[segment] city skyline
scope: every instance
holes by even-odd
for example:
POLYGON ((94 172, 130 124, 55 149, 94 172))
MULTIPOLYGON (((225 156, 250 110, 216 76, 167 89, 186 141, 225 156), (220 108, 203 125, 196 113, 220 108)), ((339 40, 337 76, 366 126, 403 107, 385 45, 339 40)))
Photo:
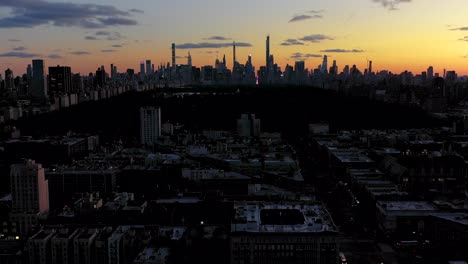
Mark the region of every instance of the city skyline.
POLYGON ((117 65, 120 72, 128 68, 138 69, 140 61, 151 60, 156 66, 171 62, 171 43, 176 43, 178 64, 187 64, 187 56, 190 51, 195 66, 213 65, 217 57, 221 60, 226 55, 228 68, 232 68, 232 42, 236 41, 237 60, 241 63, 247 61, 249 53, 253 55, 253 63, 257 69, 265 64, 265 37, 271 35, 270 53, 282 69, 298 60, 305 60, 305 68, 314 69, 321 63, 324 55, 329 56, 331 61, 336 60, 341 71, 345 65, 356 65, 362 69, 367 68, 367 60, 373 60, 374 71, 387 70, 397 73, 407 70, 418 73, 426 70, 428 66, 434 66, 434 71, 442 74, 444 69, 455 70, 461 75, 468 75, 466 67, 468 56, 466 51, 468 23, 464 19, 463 6, 468 7, 468 3, 456 0, 441 5, 434 0, 424 1, 395 1, 361 0, 352 2, 337 0, 311 4, 307 1, 269 2, 258 1, 254 3, 243 1, 232 3, 207 0, 194 3, 142 1, 136 6, 124 1, 102 1, 98 4, 83 0, 66 2, 26 0, 14 3, 0 1, 0 32, 2 36, 0 54, 0 68, 4 69, 11 68, 16 75, 24 73, 32 59, 45 59, 46 67, 60 65, 72 66, 73 72, 85 75, 101 65, 117 65), (432 15, 434 10, 439 13, 432 15))

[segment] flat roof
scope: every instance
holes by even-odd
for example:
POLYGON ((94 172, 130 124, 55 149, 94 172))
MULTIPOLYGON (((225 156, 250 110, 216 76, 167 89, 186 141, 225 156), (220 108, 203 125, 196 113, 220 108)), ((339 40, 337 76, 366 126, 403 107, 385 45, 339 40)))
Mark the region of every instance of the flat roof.
POLYGON ((300 203, 283 204, 273 203, 251 202, 239 203, 235 205, 235 217, 231 226, 231 232, 272 233, 307 233, 330 232, 336 232, 337 230, 328 213, 321 205, 315 205, 300 203))
POLYGON ((377 203, 383 207, 386 206, 385 210, 388 211, 436 211, 438 210, 432 203, 420 201, 378 201, 377 203))
POLYGON ((449 221, 468 226, 468 213, 439 213, 438 214, 434 214, 430 215, 432 216, 449 221))

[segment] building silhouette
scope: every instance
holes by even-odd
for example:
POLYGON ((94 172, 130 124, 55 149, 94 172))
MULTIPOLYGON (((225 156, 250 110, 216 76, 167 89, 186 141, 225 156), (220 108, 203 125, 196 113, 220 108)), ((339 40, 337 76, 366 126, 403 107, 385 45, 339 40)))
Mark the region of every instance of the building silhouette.
POLYGON ((71 68, 66 66, 59 66, 59 65, 55 67, 49 67, 49 71, 48 82, 50 92, 54 94, 60 94, 69 93, 72 91, 72 87, 71 68))
POLYGON ((142 145, 154 145, 157 141, 161 134, 161 109, 154 107, 142 107, 140 110, 140 137, 142 145))
POLYGON ((11 221, 17 223, 19 227, 19 233, 21 236, 25 236, 33 226, 37 225, 37 220, 38 214, 44 213, 49 210, 49 203, 48 180, 46 179, 44 169, 41 164, 37 164, 32 160, 25 160, 23 164, 15 164, 10 166, 10 184, 12 195, 12 208, 11 221))

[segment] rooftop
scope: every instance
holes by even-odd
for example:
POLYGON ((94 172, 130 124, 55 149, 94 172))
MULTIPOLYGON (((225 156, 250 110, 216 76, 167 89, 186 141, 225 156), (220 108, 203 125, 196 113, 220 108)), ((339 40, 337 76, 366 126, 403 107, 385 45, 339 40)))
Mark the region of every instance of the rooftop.
POLYGON ((379 201, 378 204, 379 205, 387 211, 437 211, 438 209, 432 204, 428 202, 416 201, 379 201))
POLYGON ((449 221, 464 225, 468 226, 468 214, 466 213, 437 213, 439 214, 434 214, 431 216, 449 221))
POLYGON ((231 228, 233 232, 271 233, 301 233, 336 232, 336 228, 327 211, 320 205, 315 205, 300 203, 281 204, 269 203, 252 202, 250 203, 239 203, 235 205, 236 213, 231 228))

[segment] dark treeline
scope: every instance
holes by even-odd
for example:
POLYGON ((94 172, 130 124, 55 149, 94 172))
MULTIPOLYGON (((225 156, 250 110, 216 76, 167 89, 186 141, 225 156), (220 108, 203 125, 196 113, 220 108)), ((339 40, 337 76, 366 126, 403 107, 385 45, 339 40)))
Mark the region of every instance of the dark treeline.
POLYGON ((21 129, 23 135, 41 136, 46 135, 59 135, 69 131, 95 133, 99 133, 104 140, 134 140, 138 138, 139 128, 139 107, 144 106, 160 106, 162 110, 162 122, 183 123, 187 128, 196 130, 209 129, 236 130, 236 121, 242 113, 255 113, 261 120, 262 131, 281 132, 290 138, 304 136, 307 132, 308 123, 325 122, 330 122, 332 129, 392 128, 415 128, 442 125, 440 121, 434 119, 417 107, 412 107, 373 101, 366 98, 348 97, 329 91, 311 88, 285 87, 283 88, 267 88, 247 89, 235 92, 220 89, 218 93, 198 93, 194 94, 162 93, 156 91, 140 92, 133 92, 103 101, 84 103, 74 107, 57 112, 22 119, 13 124, 21 129))

